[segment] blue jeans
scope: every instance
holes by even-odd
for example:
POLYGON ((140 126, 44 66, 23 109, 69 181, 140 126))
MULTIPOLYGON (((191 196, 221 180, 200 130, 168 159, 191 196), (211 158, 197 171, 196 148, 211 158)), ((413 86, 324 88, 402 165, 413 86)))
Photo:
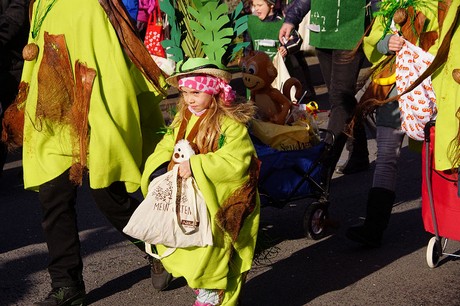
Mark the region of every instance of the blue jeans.
POLYGON ((384 188, 388 190, 395 191, 397 177, 398 161, 400 156, 401 148, 405 133, 399 129, 391 128, 392 127, 377 126, 377 134, 376 138, 377 144, 377 157, 375 163, 375 167, 372 187, 377 187, 384 188))

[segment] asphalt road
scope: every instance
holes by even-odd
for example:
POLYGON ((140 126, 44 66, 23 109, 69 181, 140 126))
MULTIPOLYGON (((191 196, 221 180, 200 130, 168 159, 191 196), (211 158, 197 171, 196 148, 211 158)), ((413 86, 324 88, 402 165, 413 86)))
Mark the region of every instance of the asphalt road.
MULTIPOLYGON (((421 158, 419 154, 410 150, 405 143, 401 158, 396 201, 388 229, 385 233, 383 247, 376 249, 366 249, 346 239, 344 233, 348 227, 361 221, 365 211, 365 203, 372 178, 373 166, 367 171, 348 176, 335 175, 331 184, 329 215, 335 226, 329 228, 325 238, 315 241, 305 237, 302 223, 305 210, 310 201, 291 203, 282 208, 263 207, 261 217, 261 240, 270 243, 271 247, 257 257, 241 297, 244 306, 352 305, 460 305, 460 261, 453 257, 444 256, 437 268, 429 268, 426 262, 426 248, 429 240, 433 235, 425 232, 421 216, 421 158)), ((143 305, 173 306, 192 305, 194 297, 192 292, 181 279, 173 283, 170 289, 157 293, 151 286, 147 262, 140 251, 129 243, 109 225, 96 208, 90 197, 86 183, 80 191, 77 205, 84 263, 84 274, 89 304, 106 306, 143 305)), ((49 278, 46 270, 47 251, 40 225, 40 210, 37 193, 23 190, 21 179, 20 154, 12 154, 0 181, 0 305, 29 305, 45 296, 49 290, 49 278)), ((368 139, 371 160, 375 160, 375 139, 368 139)), ((452 253, 460 250, 460 242, 452 241, 448 247, 452 253)), ((327 117, 322 117, 324 125, 327 117)))

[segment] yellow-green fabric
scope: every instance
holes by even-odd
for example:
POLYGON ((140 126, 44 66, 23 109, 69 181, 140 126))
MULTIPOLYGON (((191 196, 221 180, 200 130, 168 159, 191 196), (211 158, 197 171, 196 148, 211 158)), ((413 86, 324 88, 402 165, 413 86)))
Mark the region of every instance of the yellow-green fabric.
MULTIPOLYGON (((208 208, 213 236, 213 246, 198 248, 194 247, 178 249, 171 255, 161 260, 166 269, 176 277, 182 276, 186 279, 189 286, 193 288, 220 289, 225 289, 223 305, 237 305, 237 298, 243 282, 243 274, 251 268, 258 229, 259 219, 259 201, 258 196, 256 208, 245 220, 239 235, 235 242, 218 226, 215 216, 224 201, 247 181, 249 177, 248 171, 252 158, 256 153, 246 127, 229 118, 225 117, 221 124, 221 133, 224 139, 223 146, 214 152, 192 156, 190 162, 193 174, 199 188, 203 194, 208 208)), ((148 188, 149 177, 159 166, 171 159, 178 129, 168 132, 158 144, 153 154, 148 158, 142 178, 142 190, 145 196, 148 188)), ((187 126, 186 137, 190 131, 198 117, 193 114, 187 126)), ((160 256, 165 249, 161 244, 157 246, 160 256)))
MULTIPOLYGON (((90 140, 88 150, 88 164, 91 188, 105 188, 115 181, 124 181, 129 192, 133 192, 139 188, 143 161, 153 150, 160 137, 157 131, 165 125, 158 105, 163 97, 146 80, 136 66, 131 62, 122 49, 116 34, 103 9, 97 0, 58 0, 43 20, 38 35, 34 40, 30 34, 29 42, 35 42, 43 51, 44 33, 47 32, 52 35, 64 34, 66 41, 72 68, 77 60, 96 70, 97 74, 93 85, 88 119, 90 140)), ((30 89, 26 103, 26 113, 24 131, 23 164, 24 168, 24 184, 26 189, 37 190, 40 185, 58 176, 72 165, 72 142, 69 126, 43 119, 38 122, 35 118, 38 90, 38 80, 37 76, 43 54, 41 51, 36 60, 25 62, 22 80, 30 84, 30 89)), ((39 4, 43 6, 51 1, 35 1, 31 27, 36 26, 35 13, 39 4)), ((38 16, 43 15, 44 7, 40 7, 38 16)))
MULTIPOLYGON (((449 147, 455 138, 459 128, 459 122, 456 116, 456 112, 460 106, 460 85, 452 78, 452 70, 460 68, 460 32, 458 25, 451 40, 449 53, 445 64, 433 74, 432 79, 434 89, 436 96, 438 110, 438 114, 436 119, 435 144, 435 165, 438 170, 446 170, 460 165, 453 165, 449 158, 449 147)), ((454 19, 456 11, 460 4, 460 0, 453 0, 448 11, 442 27, 439 43, 443 40, 454 19)))

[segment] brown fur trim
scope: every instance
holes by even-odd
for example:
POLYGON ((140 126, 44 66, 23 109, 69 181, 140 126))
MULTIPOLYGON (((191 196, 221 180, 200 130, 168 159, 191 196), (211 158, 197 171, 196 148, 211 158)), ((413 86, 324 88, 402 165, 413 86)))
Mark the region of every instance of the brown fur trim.
POLYGON ((233 242, 237 240, 239 233, 246 218, 255 208, 257 198, 257 184, 260 167, 260 162, 253 156, 249 169, 249 177, 246 183, 229 196, 217 213, 216 216, 217 223, 221 229, 229 234, 233 242))
POLYGON ((87 155, 89 139, 88 126, 88 116, 93 83, 96 76, 96 70, 88 67, 84 64, 78 61, 75 64, 75 95, 74 102, 71 108, 70 119, 70 123, 73 130, 73 158, 72 165, 70 169, 70 180, 77 185, 81 185, 83 176, 87 168, 87 155))
POLYGON ((41 119, 47 119, 56 122, 65 122, 68 118, 68 114, 74 99, 74 82, 72 69, 64 35, 50 35, 47 31, 44 34, 44 45, 43 56, 38 73, 38 99, 36 109, 37 128, 41 130, 41 119))

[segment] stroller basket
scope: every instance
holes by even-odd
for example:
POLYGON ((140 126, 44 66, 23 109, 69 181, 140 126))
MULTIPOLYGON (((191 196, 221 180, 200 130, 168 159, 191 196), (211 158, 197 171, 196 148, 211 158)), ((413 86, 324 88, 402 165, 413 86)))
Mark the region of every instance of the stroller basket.
POLYGON ((432 268, 436 267, 442 255, 446 255, 456 257, 460 257, 458 254, 451 254, 446 252, 447 242, 450 239, 460 241, 460 229, 458 220, 460 219, 460 199, 458 196, 458 172, 450 170, 444 171, 439 171, 435 169, 434 151, 435 135, 435 122, 431 121, 426 124, 425 131, 425 147, 422 153, 422 159, 424 163, 424 170, 422 173, 422 217, 426 231, 434 234, 436 236, 431 238, 428 244, 426 256, 428 266, 432 268))
POLYGON ((312 203, 307 209, 305 213, 304 222, 305 232, 310 238, 317 239, 321 238, 323 234, 323 226, 325 220, 328 216, 328 201, 331 170, 323 171, 324 161, 330 153, 334 140, 334 135, 331 131, 324 129, 320 129, 321 141, 317 144, 305 149, 285 151, 279 151, 265 144, 251 134, 258 157, 261 162, 258 187, 262 206, 271 206, 279 208, 284 207, 287 203, 308 198, 313 199, 312 203), (326 142, 325 139, 329 134, 330 141, 326 142))
POLYGON ((261 162, 261 166, 259 178, 259 191, 264 205, 284 206, 288 202, 307 197, 328 199, 329 181, 324 182, 321 176, 324 160, 329 153, 332 145, 324 141, 326 134, 332 135, 332 132, 324 129, 320 129, 321 136, 322 141, 311 147, 299 150, 279 151, 263 143, 251 134, 256 151, 261 162))

